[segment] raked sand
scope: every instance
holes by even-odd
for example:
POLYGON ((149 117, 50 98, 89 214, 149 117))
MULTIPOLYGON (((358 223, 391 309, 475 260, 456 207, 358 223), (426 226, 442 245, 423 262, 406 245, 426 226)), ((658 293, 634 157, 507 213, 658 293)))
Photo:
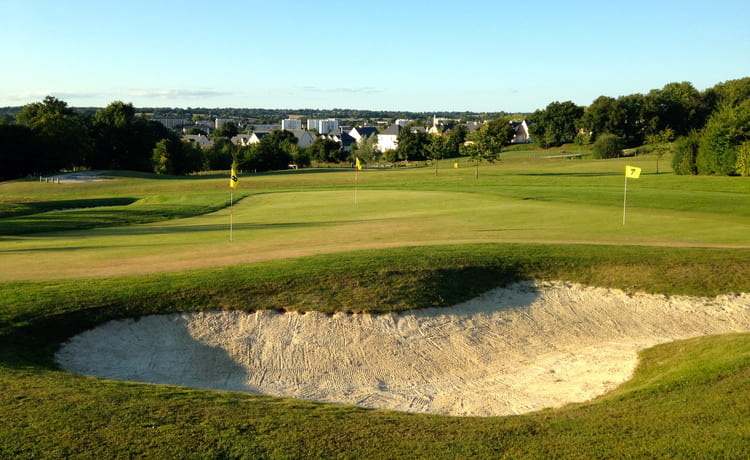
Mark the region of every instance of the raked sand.
POLYGON ((712 298, 639 294, 558 282, 525 282, 494 290, 458 306, 387 314, 362 314, 282 313, 268 310, 249 313, 231 311, 154 316, 109 322, 70 339, 55 356, 60 367, 71 372, 117 380, 170 384, 199 388, 238 391, 403 411, 472 416, 517 414, 589 400, 619 385, 633 374, 639 350, 661 343, 710 334, 750 331, 750 293, 726 295, 712 298))

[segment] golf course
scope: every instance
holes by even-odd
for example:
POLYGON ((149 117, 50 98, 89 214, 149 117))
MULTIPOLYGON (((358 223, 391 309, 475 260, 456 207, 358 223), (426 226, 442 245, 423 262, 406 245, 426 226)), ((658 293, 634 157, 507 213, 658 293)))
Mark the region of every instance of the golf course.
POLYGON ((516 149, 502 153, 502 162, 475 165, 465 158, 390 168, 320 168, 239 174, 238 186, 230 191, 229 170, 181 177, 113 170, 63 175, 54 183, 36 177, 0 183, 0 458, 743 458, 750 440, 750 180, 746 177, 674 175, 667 159, 649 155, 603 160, 566 158, 565 152, 516 149), (641 167, 640 178, 625 178, 625 166, 641 167))

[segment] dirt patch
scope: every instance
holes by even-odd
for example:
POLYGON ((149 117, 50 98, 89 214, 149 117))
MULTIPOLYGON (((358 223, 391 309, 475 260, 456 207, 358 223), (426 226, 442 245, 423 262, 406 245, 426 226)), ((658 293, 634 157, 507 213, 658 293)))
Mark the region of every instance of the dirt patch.
POLYGON ((703 335, 750 330, 750 294, 726 295, 714 298, 629 294, 621 291, 557 282, 525 282, 492 291, 456 307, 380 315, 260 312, 216 312, 146 317, 139 320, 114 321, 70 339, 57 354, 57 362, 68 371, 111 379, 170 384, 201 388, 240 391, 401 411, 478 416, 517 414, 589 400, 619 385, 633 374, 639 350, 661 343, 703 335))

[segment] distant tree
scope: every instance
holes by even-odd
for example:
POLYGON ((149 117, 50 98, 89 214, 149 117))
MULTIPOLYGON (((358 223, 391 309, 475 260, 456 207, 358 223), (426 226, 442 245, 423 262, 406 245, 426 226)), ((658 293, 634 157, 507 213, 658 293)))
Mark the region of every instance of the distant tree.
POLYGON ((289 164, 294 163, 293 154, 299 154, 296 137, 290 131, 275 130, 261 138, 260 142, 243 149, 239 153, 238 163, 240 168, 246 171, 261 171, 280 170, 287 169, 289 164))
POLYGON ((672 129, 676 135, 685 135, 692 129, 700 129, 705 123, 708 112, 699 93, 690 82, 684 82, 678 83, 674 82, 666 85, 661 89, 652 89, 644 98, 644 115, 648 122, 646 128, 646 135, 655 134, 668 128, 672 129))
POLYGON ((646 143, 650 146, 651 150, 657 157, 656 168, 656 173, 659 174, 659 162, 662 158, 664 154, 670 152, 672 148, 671 143, 674 138, 674 132, 670 127, 658 133, 649 135, 646 137, 646 143))
POLYGON ((400 132, 397 138, 398 142, 396 152, 398 158, 409 161, 419 161, 427 159, 425 150, 428 142, 426 131, 414 131, 408 127, 404 127, 400 132))
POLYGON ((220 128, 215 130, 211 133, 211 137, 214 138, 222 137, 225 138, 230 139, 238 134, 239 131, 237 126, 233 121, 229 121, 223 123, 220 128))
POLYGON ((350 159, 353 160, 358 157, 363 164, 371 164, 375 162, 379 159, 380 155, 379 151, 377 149, 377 137, 374 133, 373 135, 360 137, 352 146, 350 159))
POLYGON ((162 174, 181 175, 200 170, 202 165, 202 153, 199 147, 193 145, 175 138, 166 138, 157 142, 153 150, 152 160, 155 173, 162 174))
POLYGON ((564 142, 573 140, 577 133, 576 126, 584 113, 584 109, 576 105, 570 101, 564 102, 552 102, 543 110, 537 110, 529 118, 533 123, 530 128, 532 138, 538 143, 544 145, 551 144, 558 145, 564 142))
POLYGON ((703 102, 710 115, 720 107, 725 106, 729 106, 736 107, 744 101, 750 99, 750 77, 746 77, 741 79, 731 80, 717 84, 713 87, 706 90, 702 95, 703 102))
POLYGON ((475 164, 475 179, 478 178, 479 164, 483 162, 493 163, 498 159, 503 147, 510 143, 514 134, 514 130, 507 119, 500 118, 481 125, 476 131, 468 136, 469 142, 463 147, 464 153, 468 155, 475 164))
MULTIPOLYGON (((222 137, 214 138, 213 146, 203 149, 203 161, 202 170, 217 171, 228 170, 239 155, 239 148, 233 144, 226 138, 222 137)), ((241 169, 247 169, 240 166, 241 169)))
POLYGON ((191 127, 187 132, 186 134, 191 135, 204 135, 207 133, 201 129, 197 127, 191 127))
POLYGON ((307 147, 307 150, 312 160, 324 163, 331 162, 340 162, 341 155, 338 155, 342 148, 341 143, 332 140, 323 136, 318 136, 311 146, 307 147))
POLYGON ((468 127, 464 124, 459 124, 454 127, 454 129, 443 135, 447 138, 447 149, 445 155, 446 158, 458 157, 461 153, 460 150, 466 140, 469 133, 468 127))
POLYGON ((447 157, 450 147, 450 140, 448 135, 428 135, 428 141, 425 147, 427 157, 433 160, 435 168, 435 175, 438 175, 438 167, 440 159, 447 157))
POLYGON ((593 145, 592 149, 593 157, 599 159, 603 159, 616 158, 621 156, 622 152, 620 144, 620 140, 618 136, 608 133, 604 133, 597 137, 597 138, 593 145))
POLYGON ((89 165, 96 169, 121 169, 141 171, 149 171, 153 170, 152 158, 153 150, 158 142, 163 139, 177 139, 175 134, 170 131, 160 123, 140 117, 135 116, 135 110, 132 104, 116 101, 95 113, 93 119, 92 131, 94 148, 90 158, 89 165))
POLYGON ((38 166, 35 162, 39 157, 39 147, 36 139, 31 129, 27 126, 2 124, 0 127, 0 180, 8 180, 22 177, 35 171, 38 166))
POLYGON ((64 168, 71 168, 77 165, 83 165, 91 149, 91 139, 86 118, 79 116, 62 101, 48 95, 42 102, 29 104, 23 107, 16 117, 17 124, 30 128, 36 140, 38 147, 38 156, 32 160, 37 170, 55 171, 64 168))

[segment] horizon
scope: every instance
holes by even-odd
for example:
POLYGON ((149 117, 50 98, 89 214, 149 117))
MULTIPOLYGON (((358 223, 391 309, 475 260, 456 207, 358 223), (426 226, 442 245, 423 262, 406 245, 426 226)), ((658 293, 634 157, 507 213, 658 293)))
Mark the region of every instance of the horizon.
POLYGON ((601 95, 615 97, 646 92, 672 82, 689 81, 700 92, 721 82, 750 76, 750 3, 730 0, 707 15, 702 2, 636 0, 625 5, 580 1, 556 2, 545 0, 514 8, 484 0, 463 8, 443 0, 403 5, 393 1, 381 2, 358 15, 346 2, 334 0, 321 9, 309 8, 306 3, 252 4, 232 0, 209 10, 196 0, 154 3, 140 0, 115 5, 76 0, 62 4, 48 0, 0 4, 6 24, 0 31, 0 40, 13 44, 0 50, 5 72, 0 77, 0 107, 16 107, 41 100, 49 94, 75 107, 104 107, 116 100, 147 108, 264 108, 272 111, 308 107, 323 111, 337 109, 406 112, 530 113, 554 101, 570 101, 585 107, 601 95))

